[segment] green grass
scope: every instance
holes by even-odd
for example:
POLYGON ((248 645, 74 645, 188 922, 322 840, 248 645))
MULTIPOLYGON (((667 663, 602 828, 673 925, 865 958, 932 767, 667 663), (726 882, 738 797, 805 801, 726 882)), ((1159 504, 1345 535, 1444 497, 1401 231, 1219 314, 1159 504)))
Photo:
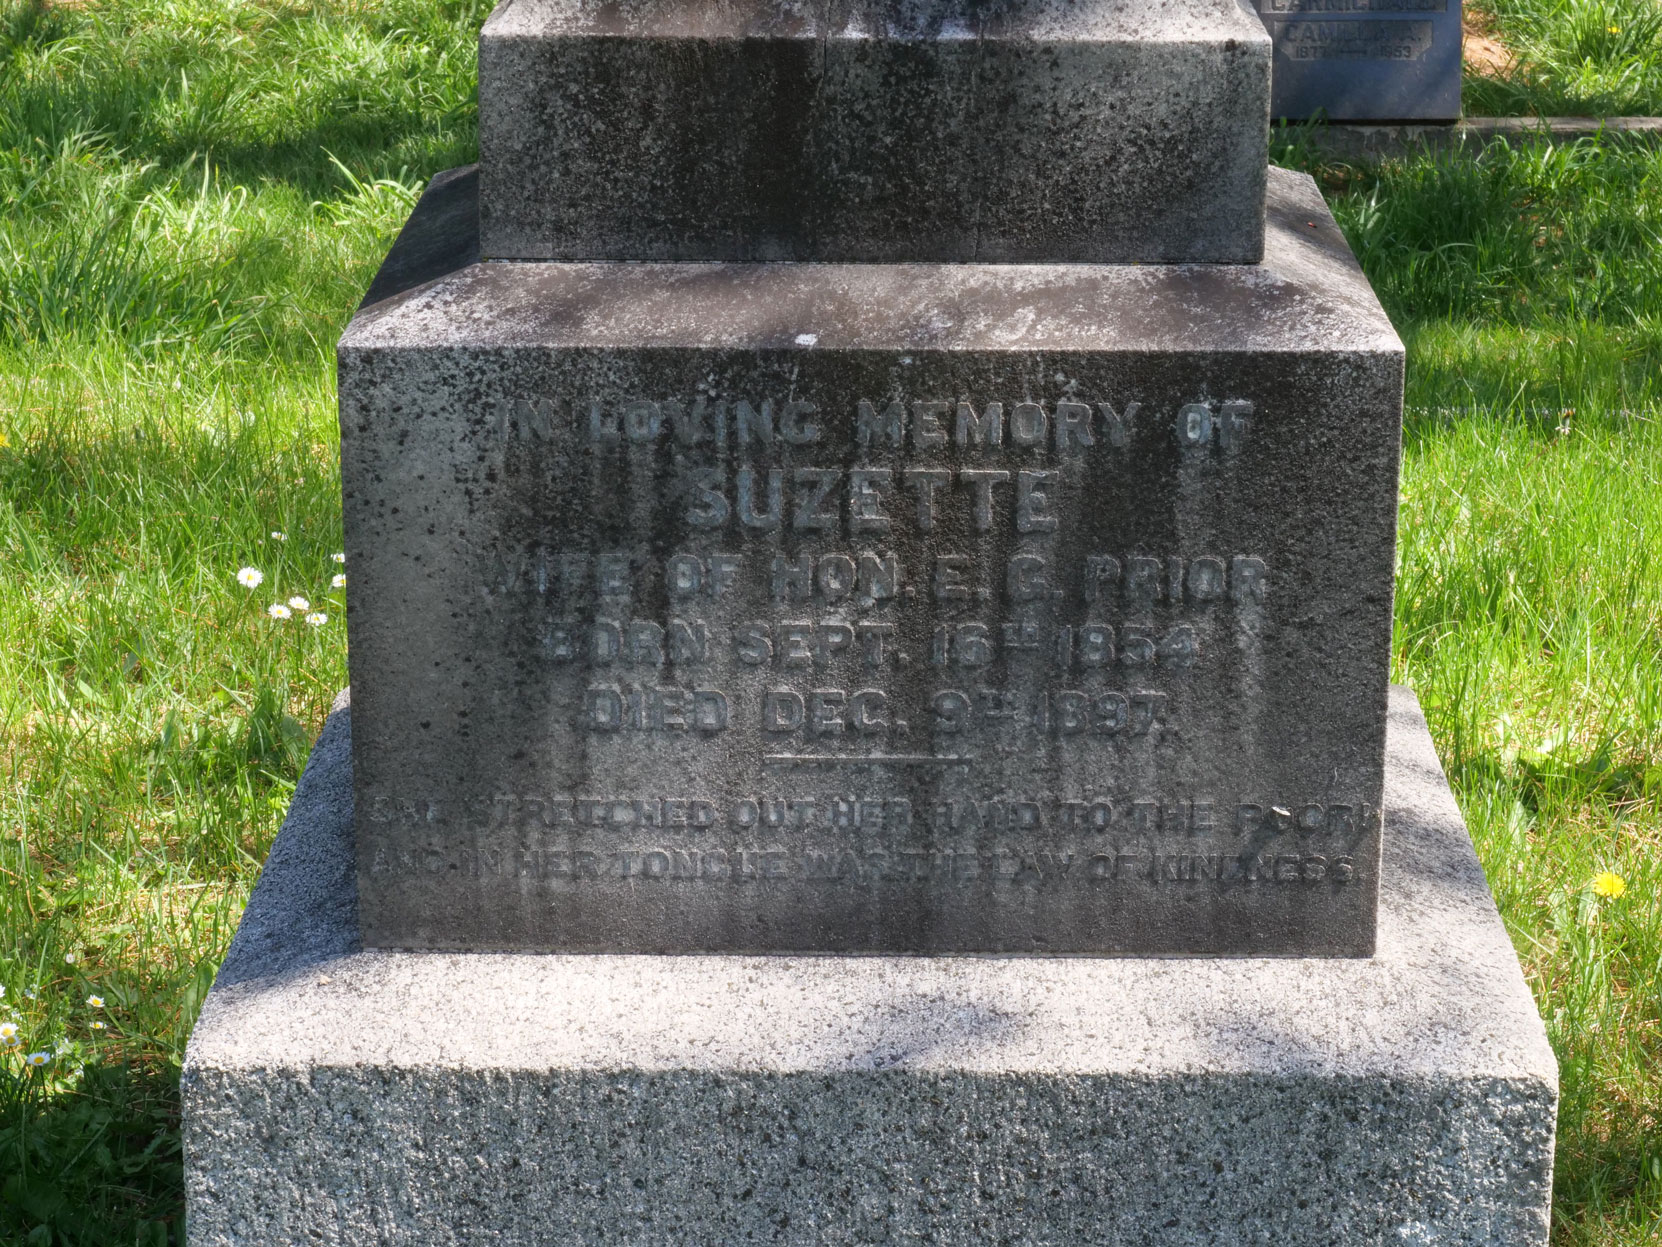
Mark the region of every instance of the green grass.
POLYGON ((0 0, 0 523, 0 987, 0 1015, 21 1023, 21 1052, 53 1050, 52 1063, 35 1073, 0 1055, 0 1243, 178 1243, 182 1221, 176 1077, 186 1038, 330 698, 346 680, 340 593, 330 587, 341 542, 332 345, 425 175, 472 158, 474 39, 485 5, 388 2, 359 8, 159 2, 84 9, 0 0), (264 607, 298 592, 331 618, 318 627, 268 620, 264 607), (248 564, 266 576, 252 593, 234 579, 248 564))
POLYGON ((1472 116, 1553 115, 1662 115, 1662 5, 1655 0, 1482 0, 1480 12, 1491 19, 1500 39, 1517 57, 1512 70, 1496 78, 1468 72, 1463 83, 1464 110, 1472 116))
POLYGON ((1662 192, 1662 151, 1585 142, 1492 149, 1482 160, 1430 156, 1369 171, 1319 167, 1316 172, 1409 349, 1394 673, 1418 692, 1562 1065, 1555 1244, 1650 1244, 1662 1239, 1662 746, 1662 192), (1606 869, 1626 880, 1625 896, 1600 899, 1590 885, 1606 869))
MULTIPOLYGON (((396 0, 370 8, 148 1, 108 9, 0 2, 0 668, 0 1018, 16 1015, 26 1050, 56 1053, 37 1073, 0 1056, 0 1243, 178 1243, 180 1234, 177 1067, 189 1029, 345 664, 331 553, 341 548, 331 346, 424 176, 472 157, 472 45, 484 6, 396 0), (299 592, 332 616, 321 628, 267 619, 264 607, 299 592), (255 592, 235 583, 245 564, 266 576, 255 592)), ((1563 1064, 1564 1082, 1555 1238, 1560 1247, 1652 1243, 1662 1228, 1662 867, 1662 393, 1662 154, 1584 144, 1320 175, 1411 350, 1395 670, 1419 690, 1563 1064), (1601 868, 1626 878, 1626 896, 1600 900, 1589 885, 1601 868)))

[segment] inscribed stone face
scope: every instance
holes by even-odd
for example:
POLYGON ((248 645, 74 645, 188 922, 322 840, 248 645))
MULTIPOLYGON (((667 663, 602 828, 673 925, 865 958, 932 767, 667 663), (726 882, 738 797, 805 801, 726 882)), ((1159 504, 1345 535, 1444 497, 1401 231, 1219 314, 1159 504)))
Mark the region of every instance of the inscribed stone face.
POLYGON ((673 950, 1368 953, 1373 942, 1401 380, 1401 350, 1308 180, 1280 178, 1265 269, 937 266, 476 264, 364 310, 341 344, 341 378, 361 895, 366 940, 397 946, 673 950))
POLYGON ((1452 121, 1459 118, 1462 39, 1460 0, 1257 0, 1258 10, 1274 43, 1271 114, 1277 118, 1304 119, 1319 117, 1333 121, 1452 121))

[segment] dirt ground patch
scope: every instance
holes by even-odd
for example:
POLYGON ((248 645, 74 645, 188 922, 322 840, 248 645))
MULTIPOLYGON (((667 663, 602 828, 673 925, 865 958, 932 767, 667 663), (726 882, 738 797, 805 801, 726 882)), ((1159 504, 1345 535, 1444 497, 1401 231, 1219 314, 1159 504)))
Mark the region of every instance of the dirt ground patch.
POLYGON ((1464 6, 1462 16, 1462 53, 1464 64, 1470 70, 1487 77, 1503 77, 1515 66, 1515 55, 1499 38, 1499 29, 1491 15, 1480 9, 1464 6))

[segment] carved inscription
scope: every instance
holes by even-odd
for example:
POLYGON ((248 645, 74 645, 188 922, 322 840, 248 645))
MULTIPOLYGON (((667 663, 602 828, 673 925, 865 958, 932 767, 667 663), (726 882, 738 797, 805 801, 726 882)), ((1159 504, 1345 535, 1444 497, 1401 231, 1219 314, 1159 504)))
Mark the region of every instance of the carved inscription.
POLYGON ((528 877, 574 885, 618 879, 675 883, 733 884, 802 881, 829 884, 984 884, 1030 888, 1066 886, 1347 886, 1359 881, 1359 864, 1350 847, 1359 836, 1378 832, 1378 810, 1365 803, 1341 803, 1144 799, 1118 803, 1103 797, 1062 800, 1041 797, 943 802, 924 809, 896 796, 758 796, 722 802, 707 797, 541 796, 508 793, 460 807, 435 799, 374 798, 368 818, 418 833, 406 846, 378 848, 372 871, 462 872, 468 876, 528 877), (1070 835, 1053 851, 953 841, 994 833, 1022 838, 1050 828, 1070 835), (464 850, 421 844, 420 831, 439 831, 458 822, 479 834, 464 850), (797 847, 766 845, 767 835, 796 832, 797 847), (730 834, 764 838, 761 846, 727 840, 730 834))
POLYGON ((921 889, 998 897, 1075 890, 1085 911, 1110 913, 1124 898, 1177 911, 1199 894, 1270 893, 1317 906, 1365 887, 1380 813, 1349 776, 1257 770, 1253 741, 1303 729, 1260 712, 1288 668, 1266 662, 1265 639, 1281 617, 1323 619, 1330 608, 1253 541, 1254 513, 1215 498, 1266 477, 1251 451, 1277 413, 1244 396, 1198 393, 1156 404, 1130 395, 773 395, 724 396, 708 391, 639 397, 529 396, 496 403, 481 414, 489 479, 507 481, 511 522, 489 527, 465 605, 481 638, 507 638, 525 660, 487 696, 527 739, 502 742, 514 763, 470 790, 373 792, 359 810, 378 837, 369 871, 512 881, 521 896, 565 897, 572 906, 738 888, 812 905, 851 889, 901 902, 921 889), (532 680, 545 680, 548 697, 523 696, 532 680))
POLYGON ((1268 14, 1293 13, 1365 13, 1369 12, 1390 13, 1447 12, 1448 0, 1261 0, 1260 11, 1268 14))
MULTIPOLYGON (((1159 604, 1195 605, 1227 599, 1238 605, 1260 605, 1265 599, 1267 568, 1263 560, 1252 555, 1200 555, 1196 557, 1095 553, 1069 565, 1043 553, 1013 554, 1000 568, 986 569, 970 554, 938 553, 921 568, 904 568, 898 555, 889 550, 856 550, 769 556, 755 561, 738 554, 674 553, 659 567, 636 560, 625 550, 591 555, 537 547, 508 557, 499 554, 482 590, 485 595, 534 594, 558 602, 630 600, 644 586, 643 579, 661 579, 667 594, 676 601, 723 601, 756 576, 772 601, 865 605, 924 597, 942 605, 992 601, 1009 604, 1068 600, 1095 607, 1149 608, 1159 604), (1081 586, 1073 598, 1063 586, 1070 578, 1081 586)), ((699 637, 687 634, 668 638, 678 644, 702 643, 699 637)))
MULTIPOLYGON (((892 551, 868 551, 748 558, 742 554, 674 554, 659 567, 637 564, 625 551, 582 555, 536 550, 501 568, 482 589, 486 597, 532 594, 575 612, 588 600, 625 608, 644 582, 661 578, 670 598, 684 607, 716 606, 751 587, 780 605, 869 608, 885 603, 922 602, 937 608, 1066 602, 1081 622, 984 618, 935 623, 915 650, 906 648, 895 620, 838 616, 723 620, 672 615, 665 621, 624 616, 552 618, 542 627, 542 654, 552 662, 621 673, 673 672, 696 677, 690 689, 640 682, 596 683, 587 689, 579 722, 595 731, 721 732, 733 722, 735 699, 721 687, 696 685, 697 672, 729 666, 806 673, 853 669, 879 678, 917 664, 968 674, 1014 664, 1054 675, 1187 673, 1201 662, 1204 644, 1192 622, 1157 625, 1090 619, 1094 615, 1147 613, 1159 605, 1183 610, 1217 603, 1256 610, 1266 599, 1270 573, 1263 560, 1247 555, 1195 557, 1090 554, 1067 576, 1053 572, 1041 554, 1011 556, 1002 578, 986 578, 969 556, 939 555, 917 584, 892 551)), ((990 689, 942 687, 931 696, 932 730, 951 733, 1002 719, 1027 723, 1040 733, 1145 735, 1154 724, 1163 695, 1146 690, 1084 689, 1038 688, 1024 702, 990 689)), ((772 688, 751 709, 766 731, 830 735, 905 731, 909 725, 891 714, 885 689, 831 686, 803 690, 772 688)))
MULTIPOLYGON (((543 624, 540 650, 549 662, 626 676, 672 673, 691 680, 691 687, 667 686, 639 678, 590 684, 577 722, 590 730, 716 734, 747 713, 769 733, 798 732, 824 736, 902 732, 912 725, 892 714, 884 687, 772 687, 749 707, 718 685, 699 685, 700 672, 753 669, 781 673, 845 673, 870 681, 920 666, 965 678, 1004 667, 1043 677, 1187 675, 1203 662, 1205 647, 1194 622, 1140 623, 1127 619, 1163 607, 1180 612, 1217 606, 1257 611, 1269 593, 1270 569, 1256 556, 1085 555, 1066 576, 1037 553, 1011 556, 1002 577, 987 577, 970 556, 937 555, 922 578, 914 578, 890 550, 769 556, 674 554, 657 566, 638 563, 623 551, 585 555, 536 550, 501 568, 482 589, 487 598, 531 594, 574 613, 543 624), (1027 602, 1068 607, 1078 621, 985 617, 939 622, 908 643, 896 619, 841 615, 724 620, 675 614, 662 621, 623 614, 638 590, 658 579, 680 609, 714 609, 730 599, 763 596, 782 606, 865 609, 914 602, 951 615, 957 607, 1016 609, 1027 602), (585 601, 619 614, 582 617, 585 601)), ((1145 735, 1154 727, 1164 694, 1144 689, 1033 687, 1025 696, 951 683, 931 693, 929 730, 953 733, 1006 719, 1045 734, 1145 735)))
POLYGON ((439 850, 387 848, 378 852, 370 865, 373 873, 462 871, 468 878, 494 875, 575 883, 615 880, 740 884, 776 881, 859 884, 912 883, 959 885, 982 883, 1030 888, 1118 883, 1154 885, 1351 885, 1359 880, 1354 857, 1316 853, 1060 852, 1034 853, 939 848, 871 849, 701 848, 634 846, 611 850, 528 848, 471 850, 454 857, 439 850))
POLYGON ((517 399, 492 408, 489 427, 502 445, 530 447, 576 433, 596 466, 655 463, 655 498, 687 537, 669 554, 589 547, 569 540, 496 549, 479 590, 488 603, 535 605, 538 652, 549 665, 588 676, 567 710, 572 728, 595 735, 715 741, 734 731, 757 732, 775 760, 812 761, 798 747, 831 747, 826 755, 915 765, 922 755, 878 749, 917 739, 946 760, 963 760, 953 743, 989 731, 1041 740, 1134 744, 1155 739, 1170 722, 1170 683, 1207 679, 1209 649, 1226 630, 1255 627, 1274 588, 1271 568, 1252 550, 1081 549, 1071 520, 1103 465, 1131 452, 1138 429, 1150 431, 1186 465, 1225 462, 1249 442, 1257 409, 1245 398, 1195 399, 1156 412, 1137 400, 893 397, 832 404, 801 397, 718 398, 697 394, 681 398, 517 399))
POLYGON ((1323 20, 1294 18, 1276 22, 1276 54, 1292 60, 1370 60, 1413 61, 1424 58, 1432 48, 1434 27, 1431 21, 1407 20, 1323 20))
POLYGON ((1145 797, 1117 802, 1105 796, 1064 799, 1036 795, 983 800, 955 799, 919 806, 907 797, 874 794, 742 796, 723 801, 712 796, 535 795, 517 792, 464 802, 439 797, 373 797, 367 811, 370 822, 412 829, 449 825, 490 832, 618 833, 651 829, 697 839, 705 833, 778 829, 886 834, 921 828, 940 835, 1056 829, 1093 835, 1213 839, 1229 843, 1343 843, 1378 828, 1379 809, 1365 802, 1272 801, 1145 797))

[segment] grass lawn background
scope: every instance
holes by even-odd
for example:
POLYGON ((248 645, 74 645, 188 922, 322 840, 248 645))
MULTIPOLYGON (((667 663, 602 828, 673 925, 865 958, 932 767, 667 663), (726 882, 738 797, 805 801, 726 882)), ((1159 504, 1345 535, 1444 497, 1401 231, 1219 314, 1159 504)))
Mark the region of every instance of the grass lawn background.
POLYGON ((1462 103, 1470 116, 1574 116, 1662 115, 1662 5, 1655 0, 1477 0, 1465 0, 1467 23, 1498 37, 1515 59, 1506 72, 1488 76, 1467 72, 1462 103))
MULTIPOLYGON (((332 344, 426 176, 474 155, 474 39, 488 5, 415 0, 305 7, 203 0, 71 6, 0 0, 0 987, 0 1026, 17 1025, 18 1047, 0 1050, 0 1243, 178 1243, 181 1235, 176 1074, 186 1038, 333 693, 346 682, 340 550, 332 344), (317 627, 265 613, 296 594, 330 618, 317 627), (236 583, 244 565, 265 576, 254 591, 236 583)), ((1628 1245, 1662 1238, 1662 401, 1662 152, 1589 143, 1317 174, 1410 350, 1394 673, 1419 691, 1563 1067, 1555 1243, 1628 1245), (1623 876, 1625 895, 1600 898, 1590 884, 1601 869, 1623 876)), ((1510 90, 1608 92, 1618 111, 1659 111, 1656 30, 1634 69, 1606 56, 1576 78, 1539 57, 1510 90)), ((1551 10, 1508 0, 1494 11, 1516 48, 1530 20, 1549 49, 1603 0, 1551 10)), ((1616 26, 1652 0, 1624 0, 1616 26)))

